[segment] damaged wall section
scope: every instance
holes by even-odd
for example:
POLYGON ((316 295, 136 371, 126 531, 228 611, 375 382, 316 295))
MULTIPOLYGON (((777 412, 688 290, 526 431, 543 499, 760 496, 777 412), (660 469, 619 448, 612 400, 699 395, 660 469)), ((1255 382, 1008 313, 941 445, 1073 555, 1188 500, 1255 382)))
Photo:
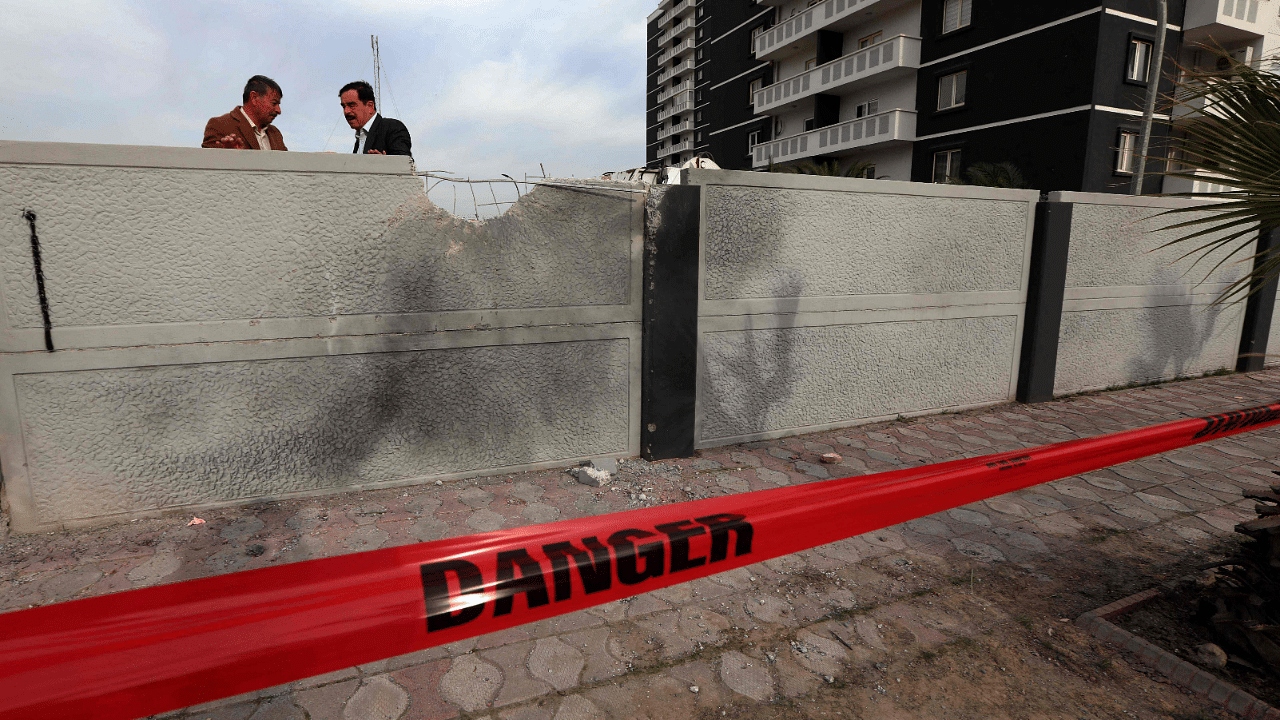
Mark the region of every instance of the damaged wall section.
POLYGON ((428 203, 405 158, 164 148, 1 142, 0 152, 0 303, 0 451, 6 504, 16 531, 35 531, 165 510, 567 464, 581 458, 638 454, 641 262, 644 195, 633 186, 583 183, 540 186, 504 215, 481 224, 461 221, 428 203), (25 209, 37 212, 55 352, 46 354, 25 209))

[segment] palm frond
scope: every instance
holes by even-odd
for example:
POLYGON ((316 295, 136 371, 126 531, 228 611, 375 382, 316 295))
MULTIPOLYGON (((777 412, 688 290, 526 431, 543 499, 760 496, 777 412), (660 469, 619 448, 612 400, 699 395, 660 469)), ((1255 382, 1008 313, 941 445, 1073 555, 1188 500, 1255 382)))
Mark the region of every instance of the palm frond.
POLYGON ((1259 232, 1280 228, 1280 76, 1240 62, 1218 49, 1219 68, 1212 71, 1183 69, 1172 104, 1190 118, 1183 126, 1186 135, 1175 140, 1180 168, 1166 170, 1165 176, 1193 181, 1209 180, 1226 188, 1203 192, 1169 193, 1173 196, 1213 201, 1159 213, 1174 221, 1161 229, 1191 231, 1163 245, 1194 244, 1180 259, 1195 257, 1194 266, 1222 252, 1208 272, 1213 273, 1229 261, 1248 263, 1248 272, 1223 290, 1214 303, 1239 302, 1258 290, 1270 279, 1280 274, 1280 251, 1255 253, 1250 250, 1259 232))
POLYGON ((966 184, 978 186, 1021 189, 1027 186, 1025 179, 1019 168, 1011 162, 1006 161, 999 163, 979 162, 972 165, 966 169, 965 174, 966 184))

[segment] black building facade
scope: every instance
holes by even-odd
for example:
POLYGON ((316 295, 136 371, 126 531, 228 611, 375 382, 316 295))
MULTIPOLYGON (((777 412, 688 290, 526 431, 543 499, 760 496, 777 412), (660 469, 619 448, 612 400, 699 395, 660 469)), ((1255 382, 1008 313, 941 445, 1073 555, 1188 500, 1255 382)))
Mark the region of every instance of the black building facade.
MULTIPOLYGON (((1169 0, 1164 61, 1153 63, 1157 26, 1154 0, 1061 0, 1052 3, 994 0, 663 0, 649 20, 648 167, 676 165, 702 154, 728 169, 755 169, 806 162, 835 162, 843 171, 865 166, 869 177, 930 182, 959 179, 976 163, 1010 163, 1020 170, 1028 186, 1047 191, 1130 192, 1148 83, 1158 82, 1161 97, 1171 95, 1179 67, 1212 65, 1217 56, 1199 48, 1215 44, 1243 61, 1263 58, 1276 11, 1270 0, 1169 0)), ((1180 118, 1153 127, 1150 156, 1162 156, 1180 118)), ((1149 161, 1144 192, 1172 191, 1163 177, 1164 161, 1149 161)), ((1157 108, 1157 120, 1170 120, 1168 105, 1157 108)))

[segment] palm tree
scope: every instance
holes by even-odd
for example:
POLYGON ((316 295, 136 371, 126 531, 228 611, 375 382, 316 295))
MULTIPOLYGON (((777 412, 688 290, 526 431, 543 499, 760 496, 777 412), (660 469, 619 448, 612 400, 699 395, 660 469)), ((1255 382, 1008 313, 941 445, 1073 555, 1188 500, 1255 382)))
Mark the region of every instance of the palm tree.
POLYGON ((1243 300, 1280 272, 1280 251, 1266 251, 1251 256, 1249 247, 1260 230, 1280 228, 1280 76, 1239 62, 1221 51, 1217 70, 1185 70, 1174 101, 1193 118, 1185 127, 1185 136, 1177 141, 1179 169, 1166 170, 1165 176, 1204 181, 1206 174, 1225 187, 1216 191, 1170 193, 1174 196, 1219 200, 1217 204, 1172 210, 1162 214, 1177 217, 1189 213, 1202 213, 1199 217, 1172 224, 1164 229, 1184 229, 1190 232, 1167 245, 1183 243, 1191 247, 1183 257, 1198 255, 1197 262, 1217 250, 1230 250, 1210 271, 1242 253, 1253 262, 1251 272, 1225 289, 1215 302, 1243 300))
POLYGON ((966 180, 963 184, 988 187, 1021 189, 1027 187, 1026 182, 1019 168, 1010 161, 998 163, 978 162, 966 169, 965 174, 966 180))

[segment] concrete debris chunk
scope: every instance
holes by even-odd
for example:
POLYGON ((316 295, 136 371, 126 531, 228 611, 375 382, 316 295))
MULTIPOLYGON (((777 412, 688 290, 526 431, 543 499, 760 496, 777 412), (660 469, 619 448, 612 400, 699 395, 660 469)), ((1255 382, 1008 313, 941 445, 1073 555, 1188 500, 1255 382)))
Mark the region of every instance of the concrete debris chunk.
POLYGON ((606 471, 586 466, 575 468, 575 474, 579 482, 586 485, 594 487, 603 487, 609 485, 613 479, 613 475, 606 471))
POLYGON ((614 458, 597 458, 590 461, 590 466, 602 471, 613 474, 618 472, 618 461, 614 458))
POLYGON ((820 456, 822 464, 835 464, 842 461, 842 456, 833 452, 825 453, 820 456))
POLYGON ((1194 658, 1198 663, 1206 667, 1217 669, 1221 669, 1226 666, 1228 659, 1226 652, 1216 644, 1207 643, 1199 646, 1195 649, 1194 658))

